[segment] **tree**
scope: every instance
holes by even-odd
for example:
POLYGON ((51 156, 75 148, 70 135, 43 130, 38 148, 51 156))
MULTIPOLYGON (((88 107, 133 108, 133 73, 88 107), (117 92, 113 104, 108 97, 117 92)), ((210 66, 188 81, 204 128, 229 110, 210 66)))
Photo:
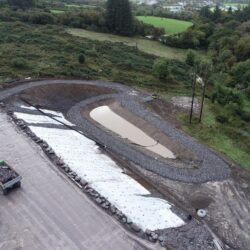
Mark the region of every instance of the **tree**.
POLYGON ((236 45, 235 46, 235 53, 238 59, 241 60, 245 60, 249 58, 250 58, 250 35, 246 36, 243 37, 239 39, 241 40, 238 40, 236 45))
POLYGON ((7 3, 12 6, 18 8, 25 9, 33 7, 35 4, 35 0, 7 0, 7 3))
POLYGON ((232 9, 231 5, 228 9, 228 14, 231 15, 232 15, 233 12, 232 9))
POLYGON ((216 5, 213 15, 214 20, 217 21, 221 18, 222 14, 220 7, 217 5, 216 5))
POLYGON ((200 11, 200 15, 203 17, 207 18, 211 18, 212 17, 212 13, 209 6, 204 6, 206 7, 202 7, 200 11))
POLYGON ((134 32, 134 26, 132 13, 130 4, 128 0, 109 0, 107 1, 106 12, 106 24, 109 31, 117 34, 126 35, 132 35, 134 32))
POLYGON ((246 89, 249 85, 250 87, 250 59, 247 60, 242 62, 240 62, 233 66, 232 71, 231 69, 231 74, 232 74, 235 80, 235 86, 236 84, 240 84, 243 85, 246 89))
POLYGON ((187 31, 182 33, 181 37, 182 39, 181 43, 182 43, 184 48, 196 48, 198 47, 200 43, 198 37, 199 39, 199 34, 197 34, 198 32, 193 31, 195 30, 190 29, 188 30, 187 31))

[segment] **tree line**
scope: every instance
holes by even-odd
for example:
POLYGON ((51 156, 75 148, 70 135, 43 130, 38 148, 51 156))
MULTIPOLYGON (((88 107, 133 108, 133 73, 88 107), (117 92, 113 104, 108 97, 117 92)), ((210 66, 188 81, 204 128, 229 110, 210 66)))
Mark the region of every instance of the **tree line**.
POLYGON ((148 35, 152 35, 155 37, 159 37, 164 34, 164 29, 155 27, 152 25, 146 24, 136 19, 132 12, 131 6, 128 0, 107 0, 105 11, 100 10, 96 10, 72 12, 66 12, 59 15, 54 15, 45 7, 39 2, 36 7, 41 7, 43 10, 24 12, 21 10, 35 7, 37 1, 33 0, 7 0, 8 5, 11 6, 11 10, 7 10, 5 13, 1 12, 0 15, 0 20, 6 21, 10 20, 15 21, 21 21, 36 24, 59 24, 79 28, 102 32, 108 32, 116 34, 128 36, 139 35, 145 36, 148 35))

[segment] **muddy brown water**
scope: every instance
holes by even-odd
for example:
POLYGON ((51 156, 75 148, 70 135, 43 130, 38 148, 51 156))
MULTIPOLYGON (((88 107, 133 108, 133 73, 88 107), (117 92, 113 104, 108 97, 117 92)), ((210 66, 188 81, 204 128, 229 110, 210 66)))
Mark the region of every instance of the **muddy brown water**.
POLYGON ((90 117, 99 123, 106 128, 117 134, 123 138, 127 139, 133 143, 141 146, 165 158, 169 158, 174 159, 176 158, 174 154, 167 148, 149 136, 144 132, 140 129, 128 121, 111 110, 108 106, 104 105, 93 109, 90 113, 90 117))

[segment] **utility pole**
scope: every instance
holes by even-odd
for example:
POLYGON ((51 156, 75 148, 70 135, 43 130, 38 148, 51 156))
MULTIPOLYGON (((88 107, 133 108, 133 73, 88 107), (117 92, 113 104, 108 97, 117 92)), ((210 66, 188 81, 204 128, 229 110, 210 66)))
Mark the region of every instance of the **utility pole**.
POLYGON ((209 72, 211 71, 210 67, 207 65, 206 64, 204 76, 202 83, 202 95, 201 104, 200 111, 199 122, 200 124, 203 112, 204 103, 206 90, 206 87, 208 79, 209 72))
POLYGON ((202 98, 200 110, 199 120, 199 124, 201 122, 203 110, 204 102, 206 87, 206 81, 203 81, 203 87, 202 94, 202 98))
POLYGON ((200 110, 199 119, 199 123, 201 122, 202 118, 204 103, 205 97, 206 87, 208 76, 208 65, 205 69, 205 72, 204 77, 202 83, 202 97, 200 110))
POLYGON ((195 65, 193 76, 192 83, 192 98, 191 107, 189 121, 190 125, 192 123, 193 107, 194 103, 195 93, 196 86, 197 70, 195 65))

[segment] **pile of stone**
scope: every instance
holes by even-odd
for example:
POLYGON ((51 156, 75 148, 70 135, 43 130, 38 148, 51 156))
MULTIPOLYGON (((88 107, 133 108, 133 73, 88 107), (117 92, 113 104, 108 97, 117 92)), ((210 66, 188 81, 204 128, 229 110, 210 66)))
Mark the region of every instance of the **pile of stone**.
POLYGON ((16 172, 15 172, 7 166, 5 165, 0 165, 0 181, 3 185, 4 184, 14 179, 18 176, 16 172))

